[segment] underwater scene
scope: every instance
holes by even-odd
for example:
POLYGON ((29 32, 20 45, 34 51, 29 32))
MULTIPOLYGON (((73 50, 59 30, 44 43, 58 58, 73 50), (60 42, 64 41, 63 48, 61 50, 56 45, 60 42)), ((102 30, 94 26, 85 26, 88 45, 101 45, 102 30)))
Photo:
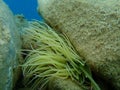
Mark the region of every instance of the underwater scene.
POLYGON ((120 0, 0 0, 0 73, 0 90, 119 90, 120 88, 120 0))
POLYGON ((24 15, 25 18, 29 20, 35 19, 40 20, 42 19, 38 13, 37 10, 37 0, 16 0, 18 1, 14 0, 4 0, 5 3, 6 1, 6 3, 15 15, 18 14, 24 15))

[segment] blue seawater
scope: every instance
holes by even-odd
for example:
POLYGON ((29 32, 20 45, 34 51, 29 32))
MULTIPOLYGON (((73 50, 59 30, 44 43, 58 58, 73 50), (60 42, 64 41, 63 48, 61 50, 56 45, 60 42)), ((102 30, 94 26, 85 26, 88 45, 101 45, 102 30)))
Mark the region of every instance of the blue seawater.
POLYGON ((41 18, 40 16, 37 12, 37 0, 4 0, 9 7, 12 11, 14 14, 23 14, 27 20, 37 19, 38 20, 42 20, 42 16, 41 18))

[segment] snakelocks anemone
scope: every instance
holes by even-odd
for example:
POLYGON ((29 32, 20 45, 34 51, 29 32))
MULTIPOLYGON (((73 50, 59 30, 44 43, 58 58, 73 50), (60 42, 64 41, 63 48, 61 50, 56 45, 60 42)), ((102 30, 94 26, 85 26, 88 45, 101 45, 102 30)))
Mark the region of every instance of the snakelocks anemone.
POLYGON ((66 35, 62 35, 62 34, 56 32, 43 22, 33 21, 35 22, 30 22, 28 27, 25 28, 25 40, 26 42, 31 41, 31 48, 30 50, 26 50, 24 51, 28 51, 28 55, 25 58, 25 62, 22 66, 24 78, 24 81, 25 85, 32 86, 30 87, 34 90, 37 88, 41 88, 40 90, 48 85, 48 84, 52 77, 59 77, 64 79, 68 79, 68 78, 74 81, 78 82, 82 85, 87 88, 92 88, 95 90, 100 90, 99 86, 96 84, 92 77, 91 72, 89 68, 86 64, 80 57, 70 42, 66 35), (34 42, 34 46, 33 44, 34 42))

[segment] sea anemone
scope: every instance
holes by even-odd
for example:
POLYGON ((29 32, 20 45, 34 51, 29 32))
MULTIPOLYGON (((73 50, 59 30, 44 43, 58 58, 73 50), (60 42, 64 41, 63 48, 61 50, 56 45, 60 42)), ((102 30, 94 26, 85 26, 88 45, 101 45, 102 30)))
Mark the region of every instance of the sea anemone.
POLYGON ((49 82, 51 77, 59 77, 65 79, 69 78, 72 80, 76 81, 85 86, 89 81, 89 85, 93 87, 96 90, 100 90, 98 86, 92 78, 90 69, 89 68, 86 64, 85 61, 82 60, 70 42, 66 35, 61 34, 56 32, 47 25, 45 23, 37 21, 33 21, 35 22, 29 22, 29 27, 26 27, 25 30, 25 38, 24 38, 26 42, 29 41, 33 41, 31 42, 35 44, 33 46, 31 43, 31 49, 29 50, 24 50, 29 52, 25 59, 25 63, 22 66, 24 78, 25 85, 30 85, 31 87, 31 88, 35 89, 39 87, 42 89, 42 88, 46 87, 49 82))

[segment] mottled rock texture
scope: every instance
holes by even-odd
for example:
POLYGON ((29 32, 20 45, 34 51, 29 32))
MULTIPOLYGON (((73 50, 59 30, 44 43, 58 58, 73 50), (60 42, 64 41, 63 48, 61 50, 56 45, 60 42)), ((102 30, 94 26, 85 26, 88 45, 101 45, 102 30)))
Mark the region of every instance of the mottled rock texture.
POLYGON ((17 79, 18 73, 18 69, 17 67, 19 62, 18 59, 20 53, 19 49, 20 51, 20 39, 19 35, 18 30, 15 23, 13 14, 12 13, 6 4, 1 0, 0 1, 0 90, 12 90, 13 87, 17 79))
POLYGON ((120 88, 120 0, 38 0, 39 5, 38 10, 38 11, 43 17, 48 24, 55 29, 62 32, 62 33, 66 34, 79 53, 83 58, 90 66, 93 71, 97 76, 101 77, 109 83, 114 89, 119 90, 120 88))
POLYGON ((83 87, 82 87, 75 82, 73 82, 69 79, 64 79, 60 78, 56 77, 58 78, 54 77, 54 79, 53 77, 49 83, 49 84, 48 88, 50 88, 46 90, 84 90, 83 87))

